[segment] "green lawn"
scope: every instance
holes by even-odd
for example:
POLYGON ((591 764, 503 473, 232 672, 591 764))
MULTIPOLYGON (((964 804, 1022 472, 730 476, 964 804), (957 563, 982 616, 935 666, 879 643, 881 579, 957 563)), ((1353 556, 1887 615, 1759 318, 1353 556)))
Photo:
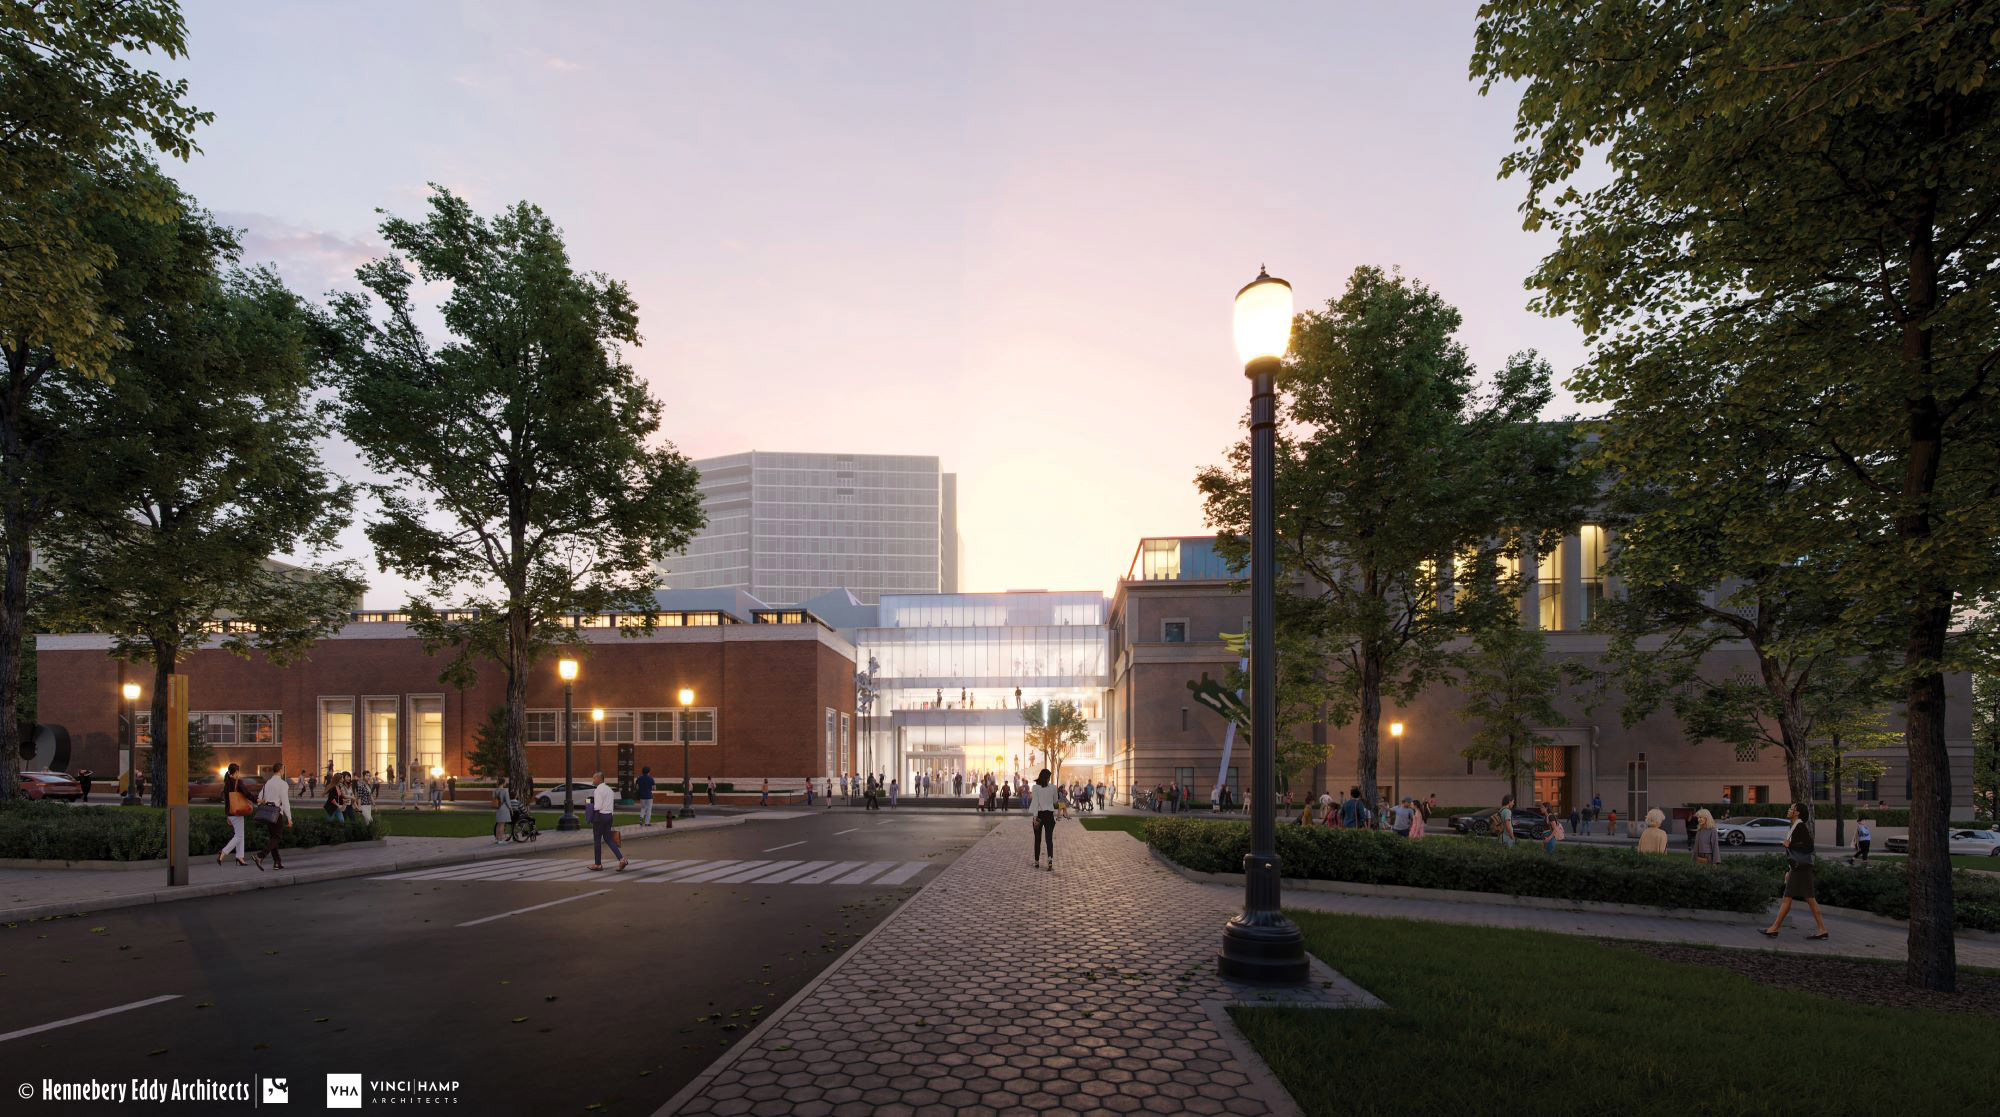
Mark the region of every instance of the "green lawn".
MULTIPOLYGON (((376 808, 376 818, 386 820, 391 836, 414 837, 464 837, 491 836, 495 818, 491 811, 388 810, 376 808)), ((553 832, 561 816, 560 810, 534 812, 538 827, 544 831, 553 832)), ((624 825, 639 822, 637 813, 620 813, 613 816, 615 824, 624 825)), ((656 810, 655 823, 663 822, 663 816, 672 813, 656 810)), ((577 813, 580 823, 587 829, 580 806, 577 813)))
POLYGON ((1704 1113, 1787 1112, 1796 1109, 1850 1112, 1953 1112, 1994 1089, 1993 1066, 1981 1043, 1985 1022, 1969 1016, 1849 1003, 1762 985, 1720 968, 1671 962, 1585 939, 1541 932, 1295 912, 1311 951, 1387 1003, 1386 1010, 1230 1009, 1235 1019, 1307 1114, 1406 1113, 1415 1090, 1426 1112, 1573 1112, 1587 1106, 1635 1113, 1693 1108, 1704 1113))

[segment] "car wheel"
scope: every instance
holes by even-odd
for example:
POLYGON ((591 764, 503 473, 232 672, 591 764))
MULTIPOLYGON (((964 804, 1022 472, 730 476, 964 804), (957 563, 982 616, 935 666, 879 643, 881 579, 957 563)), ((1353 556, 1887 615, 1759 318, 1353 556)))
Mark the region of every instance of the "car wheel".
POLYGON ((1745 844, 1746 840, 1745 836, 1740 831, 1730 833, 1725 840, 1727 845, 1736 846, 1741 846, 1745 844))

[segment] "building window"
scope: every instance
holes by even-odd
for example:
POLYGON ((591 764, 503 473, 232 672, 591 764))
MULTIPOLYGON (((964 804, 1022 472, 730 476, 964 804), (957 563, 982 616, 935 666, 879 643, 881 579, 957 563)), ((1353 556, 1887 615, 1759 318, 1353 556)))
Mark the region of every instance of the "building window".
POLYGON ((1188 623, 1186 619, 1172 619, 1162 621, 1162 641, 1168 643, 1187 643, 1187 635, 1188 623))
POLYGON ((1606 563, 1606 534, 1603 525, 1585 523, 1579 529, 1582 606, 1582 622, 1587 625, 1600 611, 1604 593, 1604 571, 1606 563))
POLYGON ((443 696, 416 696, 411 698, 412 722, 411 733, 410 768, 427 772, 430 768, 441 766, 443 737, 443 696))
POLYGON ((1642 819, 1648 809, 1649 803, 1647 762, 1641 759, 1628 764, 1627 818, 1633 820, 1642 819))
POLYGON ((1195 780, 1195 769, 1191 767, 1180 767, 1175 769, 1175 789, 1183 787, 1192 788, 1195 780))
POLYGON ((1537 575, 1539 626, 1544 631, 1562 631, 1562 582, 1561 577, 1563 544, 1559 544, 1537 557, 1537 575))
POLYGON ((560 712, 552 710, 530 710, 525 713, 524 734, 526 744, 551 744, 560 742, 560 712))
POLYGON ((385 771, 398 760, 398 731, 397 718, 399 703, 396 698, 369 698, 364 700, 366 716, 364 725, 366 768, 372 771, 385 771))
POLYGON ((604 719, 600 722, 593 722, 599 737, 603 742, 621 744, 634 742, 635 714, 631 711, 606 711, 604 719))
POLYGON ((715 713, 713 709, 691 709, 686 713, 686 738, 691 743, 712 743, 715 739, 715 713))
POLYGON ((1181 730, 1184 732, 1189 730, 1190 726, 1190 708, 1185 706, 1180 709, 1181 717, 1181 730))
POLYGON ((637 712, 638 727, 638 738, 641 743, 672 743, 676 741, 674 718, 676 714, 667 710, 649 710, 637 712))
POLYGON ((1138 578, 1145 581, 1164 580, 1177 580, 1180 576, 1180 541, 1176 539, 1148 539, 1141 542, 1138 578))
POLYGON ((1872 778, 1865 780, 1857 780, 1855 786, 1856 802, 1869 800, 1880 801, 1878 779, 1872 778))
POLYGON ((354 719, 354 702, 350 699, 322 699, 320 703, 319 752, 317 770, 324 771, 330 763, 334 772, 351 770, 353 765, 354 719))

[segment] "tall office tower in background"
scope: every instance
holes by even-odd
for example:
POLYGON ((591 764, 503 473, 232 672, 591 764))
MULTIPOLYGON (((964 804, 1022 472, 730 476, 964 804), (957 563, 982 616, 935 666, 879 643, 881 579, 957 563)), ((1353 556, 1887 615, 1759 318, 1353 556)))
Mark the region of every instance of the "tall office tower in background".
POLYGON ((833 589, 848 589, 864 603, 875 604, 882 594, 954 592, 958 589, 959 544, 955 474, 941 473, 937 456, 762 452, 752 451, 695 461, 709 523, 687 548, 664 562, 666 582, 671 588, 739 588, 770 604, 796 604, 833 589))

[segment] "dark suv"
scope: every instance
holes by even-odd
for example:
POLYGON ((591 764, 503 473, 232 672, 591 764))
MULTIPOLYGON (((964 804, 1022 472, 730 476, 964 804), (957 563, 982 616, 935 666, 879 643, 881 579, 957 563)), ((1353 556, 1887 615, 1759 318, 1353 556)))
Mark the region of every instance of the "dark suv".
MULTIPOLYGON (((1540 840, 1549 834, 1552 825, 1540 809, 1533 807, 1517 807, 1513 809, 1512 828, 1516 837, 1540 840)), ((1498 808, 1490 808, 1470 814, 1453 817, 1451 828, 1460 834, 1483 835, 1494 832, 1498 808)))

